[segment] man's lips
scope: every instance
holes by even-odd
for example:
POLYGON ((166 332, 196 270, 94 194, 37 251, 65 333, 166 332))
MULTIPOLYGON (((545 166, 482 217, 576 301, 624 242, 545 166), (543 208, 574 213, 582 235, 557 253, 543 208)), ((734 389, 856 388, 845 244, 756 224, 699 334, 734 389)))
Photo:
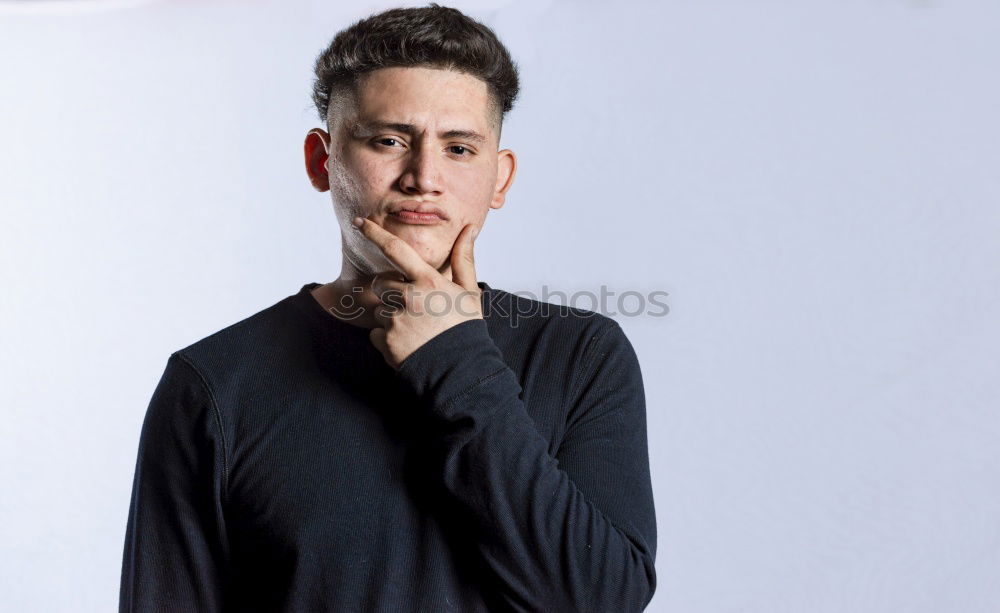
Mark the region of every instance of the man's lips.
POLYGON ((434 224, 449 220, 447 214, 439 207, 434 204, 412 200, 408 200, 395 203, 389 207, 389 214, 396 219, 405 223, 418 224, 434 224))

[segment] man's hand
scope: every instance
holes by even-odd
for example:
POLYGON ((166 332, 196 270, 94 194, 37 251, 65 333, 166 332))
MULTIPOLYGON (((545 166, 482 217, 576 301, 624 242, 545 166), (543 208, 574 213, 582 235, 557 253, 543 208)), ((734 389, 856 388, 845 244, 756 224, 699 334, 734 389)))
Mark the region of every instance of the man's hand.
POLYGON ((356 217, 354 222, 362 234, 377 245, 399 272, 383 273, 375 276, 372 283, 372 291, 384 304, 375 309, 375 318, 382 325, 371 330, 370 340, 394 370, 414 351, 432 338, 449 328, 468 320, 482 319, 481 296, 482 290, 478 287, 474 263, 473 243, 477 231, 474 224, 467 224, 457 237, 450 254, 451 280, 423 260, 411 246, 370 219, 356 217))

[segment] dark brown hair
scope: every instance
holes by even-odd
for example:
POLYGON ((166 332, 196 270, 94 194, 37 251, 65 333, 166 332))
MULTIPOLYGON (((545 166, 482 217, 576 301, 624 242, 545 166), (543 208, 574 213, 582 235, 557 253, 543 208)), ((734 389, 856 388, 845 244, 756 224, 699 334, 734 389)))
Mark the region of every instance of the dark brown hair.
POLYGON ((327 48, 315 60, 312 98, 321 120, 327 122, 330 103, 343 93, 354 93, 360 76, 380 68, 421 66, 454 70, 479 78, 487 84, 490 96, 494 124, 498 134, 505 114, 512 108, 519 91, 518 70, 508 51, 490 28, 470 18, 458 10, 432 3, 428 7, 391 9, 365 18, 338 33, 327 48))

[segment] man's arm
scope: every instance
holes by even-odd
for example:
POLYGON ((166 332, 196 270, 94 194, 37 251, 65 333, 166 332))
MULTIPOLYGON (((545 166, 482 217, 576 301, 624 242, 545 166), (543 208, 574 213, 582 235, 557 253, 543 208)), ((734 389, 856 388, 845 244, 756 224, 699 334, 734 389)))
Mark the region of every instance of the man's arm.
POLYGON ((146 412, 140 438, 124 547, 119 606, 119 612, 185 611, 213 612, 222 610, 222 585, 227 549, 222 511, 222 495, 225 490, 226 472, 225 447, 216 408, 206 384, 196 369, 177 352, 169 359, 146 412))
POLYGON ((590 339, 574 386, 566 433, 555 458, 548 453, 548 443, 524 408, 519 381, 488 334, 485 320, 476 319, 451 327, 424 344, 403 361, 397 374, 421 400, 422 408, 444 422, 442 482, 444 489, 477 530, 470 536, 501 591, 497 596, 516 610, 545 611, 642 611, 652 598, 656 583, 654 564, 656 541, 655 513, 649 472, 644 392, 639 365, 633 349, 618 323, 609 319, 590 339))

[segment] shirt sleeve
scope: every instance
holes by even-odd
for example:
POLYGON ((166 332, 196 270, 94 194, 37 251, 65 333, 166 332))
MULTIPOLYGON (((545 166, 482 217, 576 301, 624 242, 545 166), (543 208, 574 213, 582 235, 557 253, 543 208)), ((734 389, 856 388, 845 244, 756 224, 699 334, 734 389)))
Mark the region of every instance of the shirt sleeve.
POLYGON ((636 354, 619 325, 609 317, 588 344, 571 396, 566 434, 555 457, 548 452, 549 442, 538 430, 523 403, 519 381, 492 340, 483 319, 465 321, 437 335, 406 358, 396 373, 421 400, 421 406, 446 425, 442 430, 442 483, 445 494, 470 521, 474 545, 488 568, 503 603, 513 610, 544 611, 641 611, 649 604, 656 587, 655 559, 656 527, 648 458, 644 390, 636 354))
POLYGON ((195 368, 178 352, 170 357, 146 411, 141 431, 124 546, 119 605, 119 612, 221 612, 224 570, 228 556, 222 507, 226 478, 225 447, 216 408, 206 383, 195 368))

